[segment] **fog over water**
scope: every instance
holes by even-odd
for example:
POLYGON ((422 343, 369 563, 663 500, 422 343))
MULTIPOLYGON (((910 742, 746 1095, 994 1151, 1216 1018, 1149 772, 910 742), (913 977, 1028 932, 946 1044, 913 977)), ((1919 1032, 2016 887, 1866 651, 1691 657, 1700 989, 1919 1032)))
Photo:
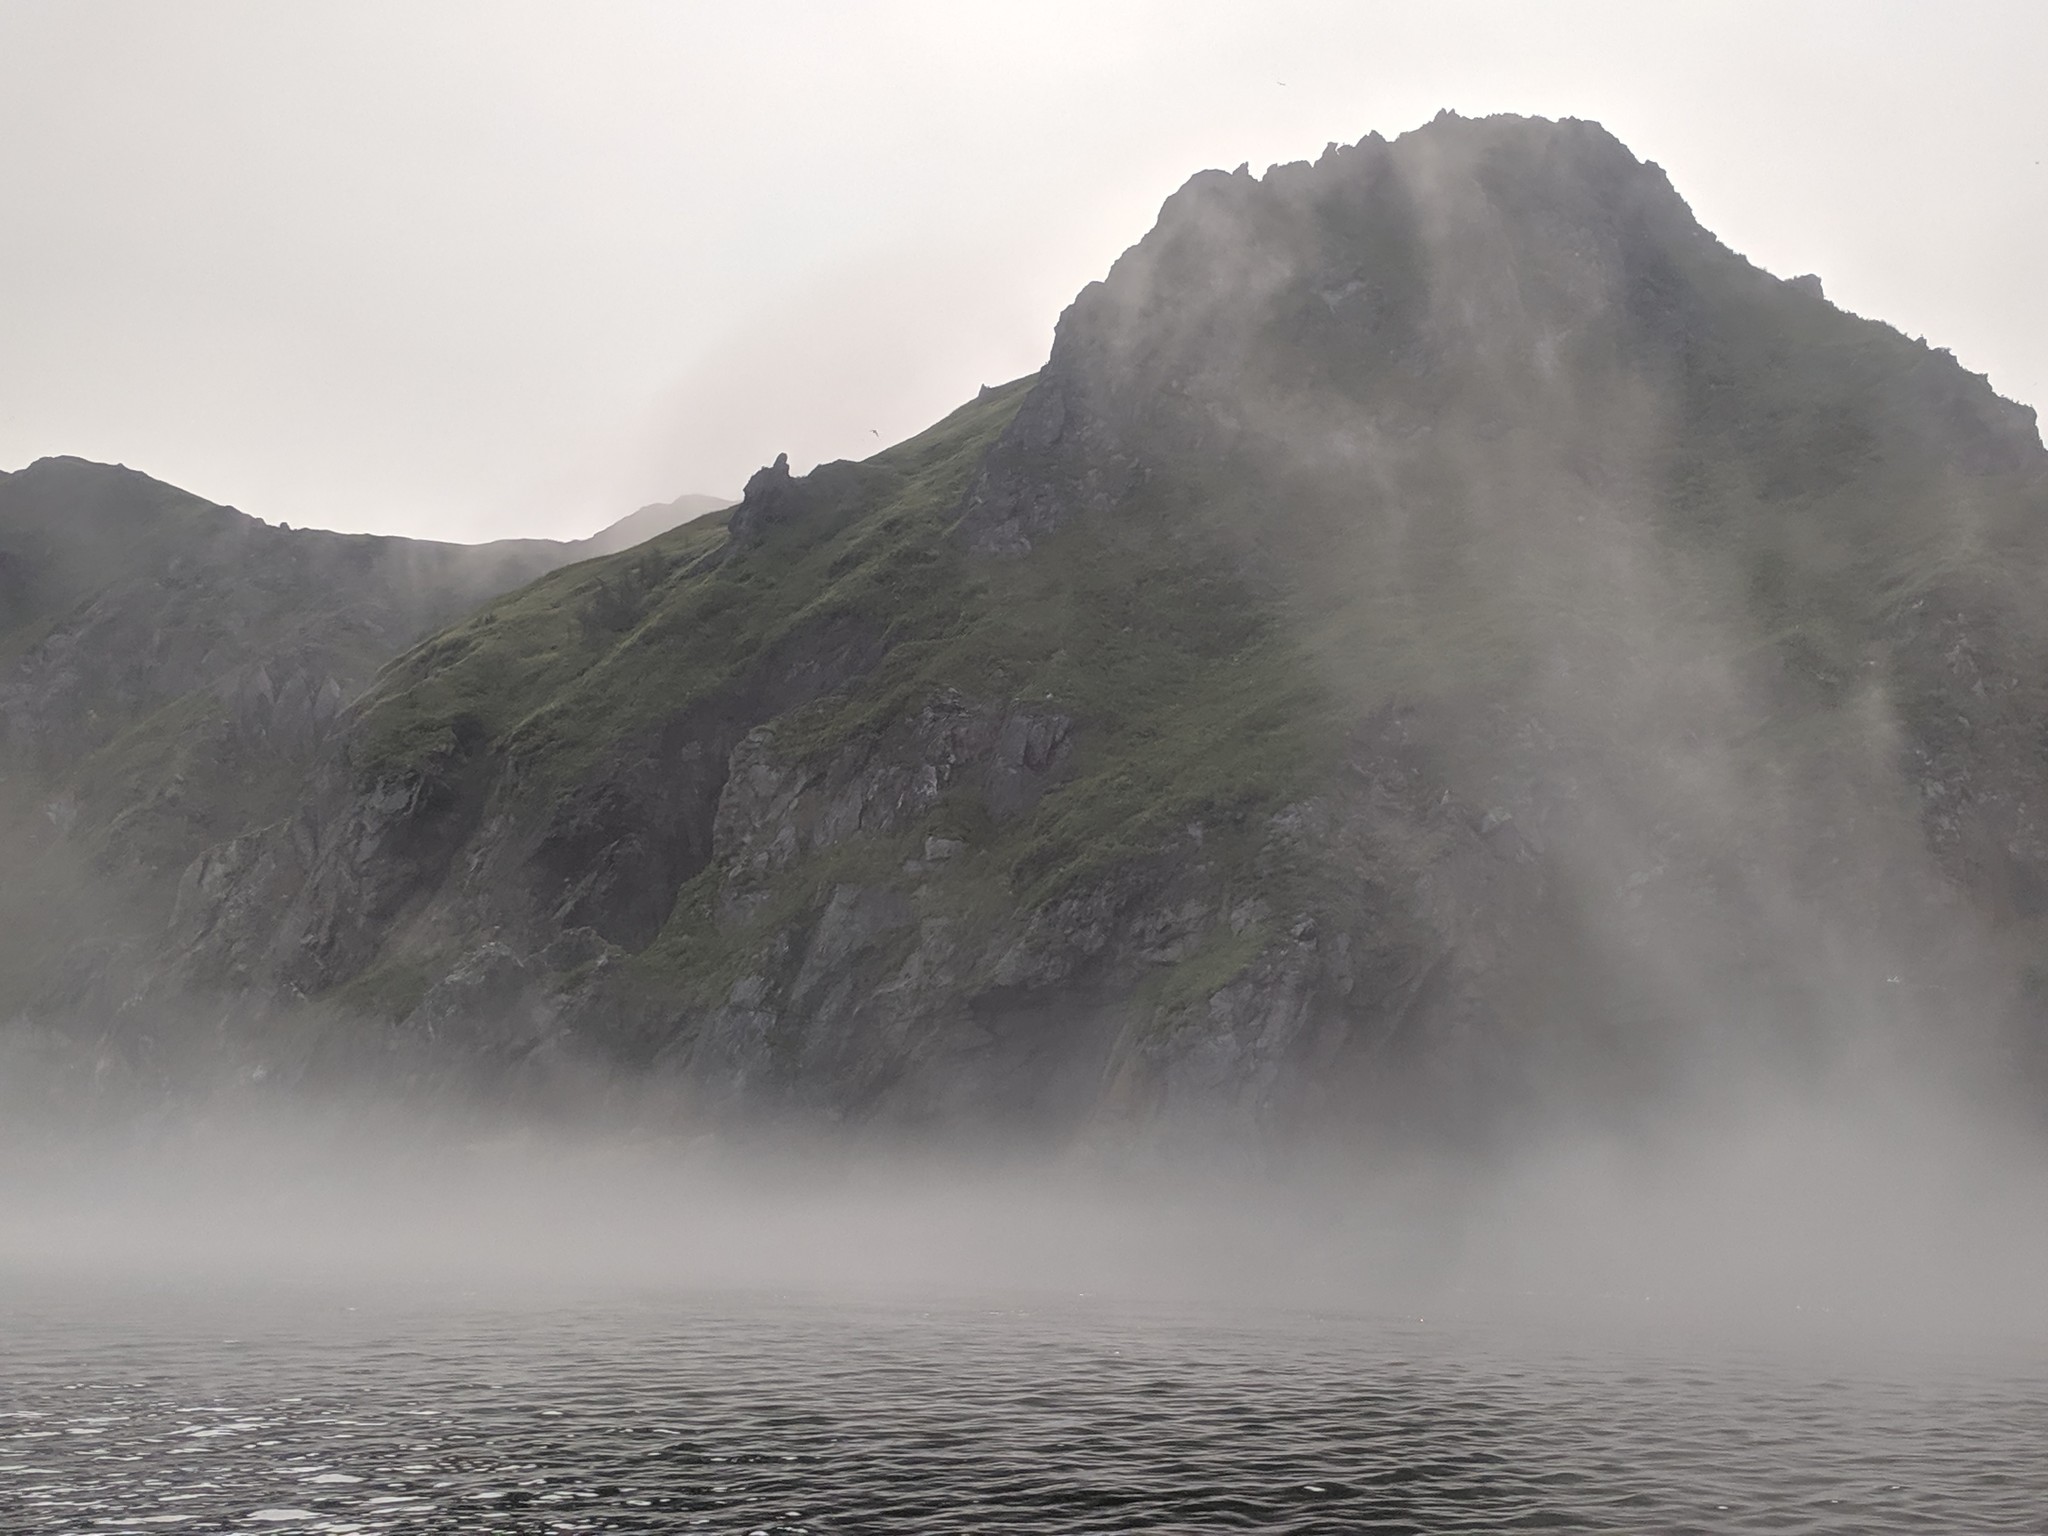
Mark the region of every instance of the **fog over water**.
MULTIPOLYGON (((1654 506, 1624 490, 1590 502, 1573 455, 1610 465, 1620 486, 1661 448, 1658 401, 1624 376, 1611 399, 1529 397, 1539 433, 1506 436, 1455 464, 1476 592, 1532 600, 1513 637, 1548 661, 1516 704, 1561 737, 1636 754, 1607 781, 1603 759, 1555 834, 1572 895, 1677 1028, 1654 1092, 1605 1094, 1603 1059, 1582 1057, 1594 1088, 1471 1144, 1292 1145, 1187 1125, 1101 1128, 1056 1151, 1005 1153, 959 1137, 934 1145, 710 1133, 659 1103, 602 1103, 538 1121, 261 1082, 232 1058, 187 1098, 44 1097, 31 1044, 15 1043, 0 1203, 0 1266, 23 1274, 221 1281, 253 1279, 794 1291, 826 1295, 1098 1292, 1210 1302, 1506 1317, 1545 1311, 1634 1322, 2014 1338, 2048 1332, 2048 1303, 2035 1282, 2048 1255, 2048 1164, 2034 1111, 2004 1101, 1985 1028, 1991 992, 1924 990, 1890 947, 1925 908, 1856 905, 1903 868, 1910 891, 1934 880, 1896 783, 1894 726, 1877 692, 1813 790, 1776 796, 1731 747, 1762 709, 1734 660, 1755 649, 1725 572, 1650 535, 1654 506), (1634 898, 1629 872, 1656 864, 1675 836, 1740 864, 1730 895, 1634 898), (1854 866, 1818 893, 1794 869, 1811 810, 1846 803, 1869 820, 1854 866)), ((1423 681, 1454 697, 1467 659, 1434 632, 1426 547, 1412 574, 1374 541, 1403 536, 1360 516, 1319 579, 1340 583, 1373 569, 1394 622, 1413 616, 1423 681)), ((1329 474, 1334 496, 1350 494, 1357 445, 1276 399, 1265 427, 1295 474, 1329 474)), ((73 923, 60 895, 82 904, 61 846, 42 837, 15 944, 38 945, 29 922, 73 923)), ((1487 315, 1479 358, 1540 356, 1539 313, 1487 315)), ((1919 946, 1965 974, 1985 935, 1953 908, 1919 946)), ((1444 264, 1484 260, 1450 206, 1431 212, 1444 264)), ((1456 770, 1472 783, 1512 767, 1495 740, 1456 770)), ((1391 481, 1424 444, 1370 461, 1391 481)), ((1324 653, 1337 689, 1361 648, 1324 653)), ((1515 395, 1505 362, 1494 393, 1515 395)))
POLYGON ((919 1301, 1088 1295, 1250 1310, 1328 1308, 1350 1315, 1570 1322, 1758 1340, 1807 1336, 1878 1343, 2048 1340, 2048 1312, 2037 1282, 2048 1256, 2048 1167, 2036 1139, 1989 1120, 1963 1100, 1892 1082, 1832 1086, 1683 1111, 1628 1137, 1554 1131, 1496 1158, 1414 1157, 1369 1164, 1347 1155, 1253 1153, 1192 1142, 1090 1147, 1053 1157, 740 1141, 475 1120, 458 1127, 365 1106, 292 1101, 107 1135, 11 1136, 0 1213, 0 1266, 13 1278, 235 1290, 251 1283, 580 1295, 748 1293, 919 1301))
MULTIPOLYGON (((993 843, 846 823, 882 851, 875 870, 823 862, 786 916, 761 894, 724 931, 766 913, 696 990, 641 1012, 571 1012, 630 946, 515 957, 488 904, 437 907, 426 877, 383 899, 355 875, 404 839, 362 804, 424 803, 419 765, 353 780, 346 716, 319 765, 335 792, 216 846, 312 845, 335 827, 326 900, 371 929, 351 963, 303 989, 252 939, 224 997, 167 980, 193 953, 166 947, 171 890, 113 890, 61 777, 0 779, 0 1531, 2048 1529, 2048 1170, 2031 946, 2041 914, 2013 895, 2033 875, 2031 661, 2040 643, 2033 425, 1923 347, 1863 334, 1878 403, 1866 422, 1960 448, 1880 505, 1885 461, 1848 430, 1832 489, 1780 496, 1698 402, 1641 299, 1643 250, 1676 227, 1675 198, 1595 129, 1545 124, 1670 217, 1599 242, 1478 193, 1458 137, 1511 130, 1447 120, 1434 137, 1332 152, 1265 181, 1213 176, 1181 195, 1147 246, 1070 310, 1059 356, 1006 433, 983 453, 954 537, 1010 473, 1055 539, 1062 477, 1125 467, 1114 434, 1202 491, 1175 535, 1274 585, 1273 629, 1339 719, 1325 778, 1192 800, 1171 895, 1200 921, 1138 963, 1015 973, 990 965, 943 1020, 834 1013, 799 978, 857 878, 900 897, 886 966, 841 934, 845 995, 906 989, 911 941, 993 843), (1284 235, 1341 178, 1416 253, 1413 335, 1350 354, 1373 390, 1300 385, 1366 278, 1328 285, 1284 235), (987 1065, 1016 1041, 1077 1045, 1068 1080, 991 1130, 964 1106, 1030 1078, 987 1065), (426 1007, 473 956, 534 963, 513 1003, 426 1007), (1334 1002, 1328 1040, 1287 1037, 1239 991, 1334 1002), (1220 980, 1193 967, 1192 1004, 1158 1002, 1152 976, 1242 940, 1220 980), (385 960, 432 962, 403 1007, 356 987, 385 960), (1102 1040, 1051 1013, 1126 986, 1102 1040), (757 1057, 688 1052, 729 1026, 757 1057), (790 1044, 822 1019, 846 1053, 790 1044)), ((593 290, 537 326, 548 388, 505 372, 500 393, 449 412, 455 447, 422 449, 362 405, 365 441, 410 468, 409 503, 373 474, 309 500, 315 517, 443 532, 579 517, 603 499, 733 487, 784 435, 801 463, 921 425, 972 388, 960 370, 1016 372, 1034 290, 915 377, 883 358, 916 352, 992 273, 1058 273, 1084 239, 925 286, 878 230, 964 193, 842 198, 874 227, 810 267, 794 202, 762 198, 762 280, 715 326, 675 308, 648 332, 677 362, 634 354, 619 393, 571 408, 553 390, 611 353, 562 349, 558 329, 644 319, 628 284, 580 262, 594 221, 451 317, 438 345, 492 332, 503 305, 564 270, 593 290), (557 446, 466 481, 485 445, 560 426, 557 446)), ((1700 239, 1701 302, 1688 324, 1775 368, 1780 322, 1813 323, 1787 390, 1834 388, 1843 316, 1700 239)), ((709 753, 702 723, 644 755, 655 778, 692 753, 720 766, 688 871, 718 887, 744 843, 712 818, 789 703, 709 753)), ((546 69, 525 11, 483 50, 557 112, 611 87, 546 69)), ((832 58, 804 49, 694 111, 801 105, 832 58)), ((282 488, 277 461, 194 431, 188 463, 282 488)), ((479 871, 493 740, 441 866, 479 871)), ((59 54, 79 45, 53 12, 9 23, 59 54)), ((429 62, 468 39, 459 9, 432 13, 429 62)), ((604 58, 652 27, 624 7, 603 28, 604 58)), ((814 188, 861 156, 818 133, 814 188)), ((689 243, 665 220, 631 271, 689 243)), ((352 399, 391 363, 342 357, 352 399)), ((902 45, 927 13, 894 8, 881 32, 902 45)), ((308 925, 266 943, 309 952, 333 937, 308 925)), ((1795 414, 1762 393, 1738 425, 1795 414)))
POLYGON ((678 1522, 737 1531, 1260 1529, 1479 1532, 1533 1520, 1574 1529, 1859 1532, 2039 1528, 2038 1437, 2048 1426, 2039 1146, 1897 1080, 1678 1113, 1638 1137, 1554 1136, 1495 1162, 1253 1164, 1211 1145, 1040 1159, 736 1145, 589 1129, 428 1125, 362 1104, 291 1102, 115 1136, 14 1138, 0 1208, 0 1531, 289 1528, 325 1532, 671 1530, 678 1522))

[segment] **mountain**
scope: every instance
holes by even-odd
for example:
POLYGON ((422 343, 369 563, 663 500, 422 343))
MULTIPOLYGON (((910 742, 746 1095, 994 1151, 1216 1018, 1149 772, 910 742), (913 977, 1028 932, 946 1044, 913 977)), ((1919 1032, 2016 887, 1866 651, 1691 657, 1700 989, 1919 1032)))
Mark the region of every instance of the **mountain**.
POLYGON ((2048 914, 2047 462, 2033 418, 1941 352, 1758 269, 1704 231, 1666 177, 1591 122, 1443 117, 1390 143, 1376 136, 1264 174, 1203 172, 1060 321, 1048 364, 866 462, 762 469, 733 509, 496 597, 396 658, 341 715, 288 810, 202 851, 184 869, 150 1004, 97 1036, 116 1055, 188 998, 275 1082, 367 1074, 517 1096, 658 1094, 708 1123, 779 1121, 1054 1140, 1147 1125, 1478 1143, 1561 1107, 1626 1117, 1759 1074, 1819 1074, 1856 1052, 1983 1074, 2040 1103, 2044 916, 2048 914))
MULTIPOLYGON (((79 905, 123 931, 162 926, 181 870, 204 848, 283 816, 346 706, 397 652, 490 597, 630 534, 631 518, 579 546, 532 540, 469 546, 275 527, 123 467, 52 457, 0 477, 0 816, 15 854, 84 864, 89 874, 13 881, 4 927, 15 936, 55 924, 67 948, 107 948, 109 928, 49 899, 51 884, 77 885, 79 905)), ((0 1002, 46 981, 6 964, 17 984, 0 983, 0 1002)))
POLYGON ((733 504, 726 498, 694 493, 680 496, 668 502, 647 505, 608 526, 576 546, 579 558, 617 553, 638 546, 684 523, 722 512, 733 504))

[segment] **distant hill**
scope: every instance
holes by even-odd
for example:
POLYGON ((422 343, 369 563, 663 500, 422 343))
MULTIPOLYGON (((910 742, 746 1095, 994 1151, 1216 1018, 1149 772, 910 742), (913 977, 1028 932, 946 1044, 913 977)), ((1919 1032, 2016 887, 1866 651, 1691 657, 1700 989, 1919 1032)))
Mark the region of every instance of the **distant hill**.
MULTIPOLYGON (((1061 319, 1048 364, 867 461, 759 471, 737 506, 488 600, 397 656, 333 722, 290 803, 185 865, 152 1006, 203 997, 207 1051, 258 1053, 275 1082, 357 1071, 502 1095, 672 1093, 700 1119, 1054 1140, 1189 1123, 1281 1140, 1309 1134, 1479 1144, 1560 1108, 1624 1118, 1760 1071, 1813 1074, 1852 1047, 1986 1074, 2040 1104, 2048 952, 2048 464, 2032 417, 1947 356, 1755 267, 1703 230, 1665 176, 1592 123, 1444 117, 1391 143, 1375 137, 1260 176, 1203 172, 1061 319)), ((93 1020, 102 1051, 143 1056, 120 1021, 93 1020)))
POLYGON ((422 632, 573 557, 573 547, 535 539, 474 546, 276 527, 124 468, 54 457, 0 478, 0 568, 10 575, 0 602, 0 649, 10 668, 0 687, 0 742, 11 757, 56 769, 76 763, 164 704, 251 667, 300 672, 315 696, 331 684, 351 698, 377 667, 422 632))
POLYGON ((617 553, 643 543, 684 523, 722 512, 732 505, 731 499, 701 494, 686 494, 664 503, 650 504, 623 518, 576 544, 580 558, 617 553))
POLYGON ((122 906, 165 912, 178 875, 199 850, 284 814, 344 708, 391 658, 427 632, 559 565, 632 542, 633 530, 660 522, 662 509, 648 509, 579 545, 527 539, 474 546, 278 527, 121 467, 58 456, 0 476, 0 819, 65 830, 70 846, 107 877, 122 906))

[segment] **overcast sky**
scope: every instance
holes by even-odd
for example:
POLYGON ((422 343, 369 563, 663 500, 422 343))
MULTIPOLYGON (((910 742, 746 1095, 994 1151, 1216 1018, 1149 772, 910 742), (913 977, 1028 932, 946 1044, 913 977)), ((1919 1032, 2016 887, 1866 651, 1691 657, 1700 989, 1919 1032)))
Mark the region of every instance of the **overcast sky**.
POLYGON ((1444 108, 1595 117, 1668 172, 1708 227, 1773 272, 1820 272, 1836 302, 1947 346, 2012 397, 2048 406, 2048 3, 1454 3, 1113 3, 421 3, 191 3, 0 0, 0 469, 58 452, 123 462, 275 521, 465 539, 581 532, 686 489, 730 493, 779 450, 801 468, 910 434, 974 392, 1042 362, 1059 309, 1147 228, 1163 198, 1196 169, 1314 158, 1328 141, 1402 132, 1444 108))

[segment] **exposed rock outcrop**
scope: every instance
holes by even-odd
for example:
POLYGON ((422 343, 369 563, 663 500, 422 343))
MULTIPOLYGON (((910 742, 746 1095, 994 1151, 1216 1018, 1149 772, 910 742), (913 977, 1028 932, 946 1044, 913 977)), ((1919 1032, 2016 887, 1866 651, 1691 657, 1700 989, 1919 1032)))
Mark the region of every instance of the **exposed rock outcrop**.
POLYGON ((1220 1125, 1266 1141, 1313 1133, 1479 1141, 1558 1106, 1621 1115, 1762 1066, 1804 1072, 1861 1042, 1911 1040, 2040 1094, 2047 897, 2048 467, 2031 415, 1940 354, 1757 269, 1702 231, 1666 177, 1593 124, 1445 117, 1391 144, 1376 137, 1264 175, 1203 173, 1167 203, 1157 227, 1063 315, 1048 366, 865 463, 761 470, 725 521, 553 576, 410 651, 340 715, 312 656, 220 673, 224 719, 246 737, 315 743, 310 786, 272 824, 210 847, 185 870, 174 924, 178 974, 196 991, 317 1013, 320 1028, 511 1085, 664 1083, 701 1115, 1055 1138, 1220 1125))

